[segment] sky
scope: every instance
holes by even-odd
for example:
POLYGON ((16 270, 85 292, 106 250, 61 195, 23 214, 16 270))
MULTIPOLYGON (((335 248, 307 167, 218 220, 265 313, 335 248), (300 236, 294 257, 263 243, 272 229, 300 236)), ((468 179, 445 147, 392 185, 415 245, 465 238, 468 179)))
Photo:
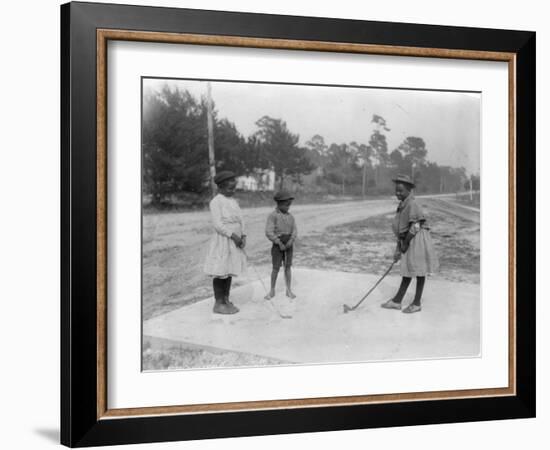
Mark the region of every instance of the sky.
MULTIPOLYGON (((265 115, 286 121, 289 131, 300 135, 300 146, 317 134, 322 135, 327 145, 354 142, 367 143, 374 127, 370 120, 374 114, 384 117, 389 131, 383 131, 386 136, 390 153, 408 136, 423 137, 428 151, 427 159, 441 165, 464 166, 469 174, 478 174, 480 163, 480 120, 481 94, 477 93, 393 89, 366 87, 344 87, 309 85, 292 85, 240 82, 224 82, 212 81, 212 96, 219 118, 226 118, 235 124, 240 133, 247 137, 257 130, 256 121, 265 115)), ((165 84, 187 90, 197 98, 206 95, 207 85, 205 81, 162 79, 144 79, 144 89, 160 89, 165 84)))

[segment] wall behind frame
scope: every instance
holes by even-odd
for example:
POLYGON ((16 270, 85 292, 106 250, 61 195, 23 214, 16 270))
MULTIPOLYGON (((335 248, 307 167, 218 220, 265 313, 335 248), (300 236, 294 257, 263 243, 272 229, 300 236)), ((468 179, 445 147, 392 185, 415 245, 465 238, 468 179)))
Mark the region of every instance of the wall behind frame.
MULTIPOLYGON (((30 0, 26 2, 12 2, 4 7, 5 25, 0 29, 4 64, 0 76, 0 84, 4 89, 0 105, 2 166, 0 181, 2 200, 0 279, 0 297, 2 301, 2 324, 0 328, 2 383, 0 389, 3 401, 0 416, 7 425, 0 439, 3 448, 57 448, 59 434, 59 144, 59 0, 30 0)), ((537 80, 550 79, 549 58, 550 40, 544 3, 528 0, 521 2, 502 1, 496 9, 493 3, 467 0, 451 5, 445 2, 396 0, 383 2, 278 0, 274 2, 258 2, 251 0, 177 0, 149 1, 131 0, 131 4, 335 17, 357 19, 532 30, 537 32, 537 80)), ((538 383, 538 419, 324 433, 131 446, 124 448, 149 449, 223 449, 232 450, 298 448, 330 449, 343 446, 348 449, 381 448, 461 449, 474 445, 487 445, 504 450, 521 448, 529 440, 531 449, 543 448, 548 439, 545 431, 550 425, 550 389, 546 383, 538 383)), ((550 329, 543 326, 550 312, 539 280, 538 291, 538 380, 548 379, 550 372, 550 354, 542 343, 550 342, 550 329)), ((543 212, 543 182, 550 164, 550 154, 539 149, 550 147, 550 139, 541 133, 537 142, 538 230, 550 222, 548 208, 543 212)), ((539 82, 537 86, 537 129, 550 120, 548 109, 550 98, 548 84, 539 82)), ((545 253, 550 252, 550 243, 539 234, 537 253, 537 277, 540 281, 550 270, 545 253)))

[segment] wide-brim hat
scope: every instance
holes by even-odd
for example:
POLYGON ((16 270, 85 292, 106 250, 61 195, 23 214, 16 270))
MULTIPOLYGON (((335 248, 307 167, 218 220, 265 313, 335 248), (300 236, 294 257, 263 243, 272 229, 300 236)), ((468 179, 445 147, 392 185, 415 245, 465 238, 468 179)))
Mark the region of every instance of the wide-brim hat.
POLYGON ((234 172, 230 171, 220 171, 214 178, 214 182, 215 182, 217 186, 225 181, 236 178, 236 174, 234 172))
POLYGON ((284 190, 279 190, 281 191, 276 192, 273 198, 274 198, 274 200, 278 202, 281 201, 290 200, 294 200, 294 198, 288 191, 284 190))
POLYGON ((391 180, 396 183, 401 183, 409 186, 412 188, 416 187, 413 181, 410 176, 403 174, 399 174, 394 178, 391 180))

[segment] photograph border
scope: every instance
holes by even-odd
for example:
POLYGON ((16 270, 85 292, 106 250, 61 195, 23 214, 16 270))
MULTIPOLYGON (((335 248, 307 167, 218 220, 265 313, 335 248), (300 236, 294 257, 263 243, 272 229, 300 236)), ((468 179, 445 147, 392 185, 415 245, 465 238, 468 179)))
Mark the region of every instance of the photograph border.
POLYGON ((61 257, 61 443, 71 446, 83 446, 332 430, 527 417, 535 415, 535 346, 534 261, 535 71, 535 33, 530 32, 303 17, 86 3, 72 3, 61 6, 61 142, 61 200, 62 206, 61 257), (509 385, 505 388, 339 397, 314 398, 121 409, 107 409, 107 221, 107 41, 114 40, 296 50, 500 61, 508 62, 509 84, 509 234, 509 385))

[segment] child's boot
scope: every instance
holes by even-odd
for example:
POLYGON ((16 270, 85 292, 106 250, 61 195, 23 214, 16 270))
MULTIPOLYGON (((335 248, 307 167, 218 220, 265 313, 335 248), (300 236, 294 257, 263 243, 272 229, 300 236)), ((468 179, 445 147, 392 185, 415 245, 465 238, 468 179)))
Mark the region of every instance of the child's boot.
POLYGON ((239 308, 238 308, 231 302, 229 298, 232 279, 233 278, 229 277, 224 280, 225 281, 224 286, 224 302, 227 307, 232 311, 231 314, 234 313, 239 312, 239 308))
POLYGON ((224 314, 236 314, 239 310, 234 305, 226 303, 225 290, 226 280, 218 279, 214 279, 213 285, 214 285, 215 304, 213 308, 213 313, 224 314))

